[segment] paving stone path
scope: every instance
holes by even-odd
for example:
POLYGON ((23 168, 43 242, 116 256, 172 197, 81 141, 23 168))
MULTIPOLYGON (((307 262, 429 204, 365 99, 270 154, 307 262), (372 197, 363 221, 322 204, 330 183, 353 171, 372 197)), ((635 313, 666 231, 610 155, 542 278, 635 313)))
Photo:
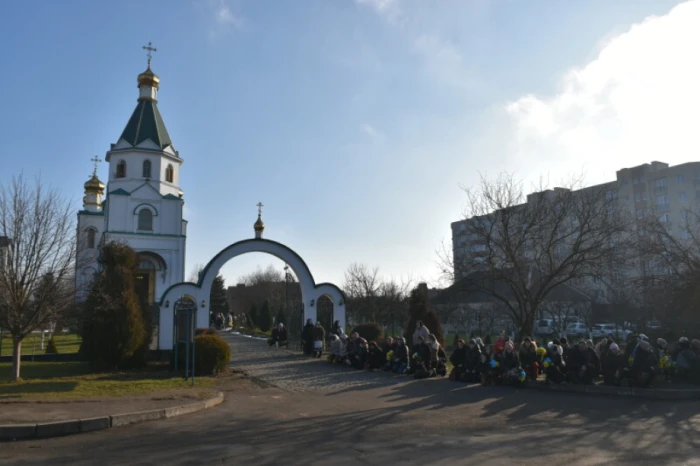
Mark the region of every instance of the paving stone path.
POLYGON ((302 392, 314 390, 331 391, 343 390, 350 388, 369 388, 393 385, 408 378, 381 372, 359 371, 303 356, 298 352, 277 348, 270 348, 266 341, 235 335, 224 335, 232 349, 232 360, 231 365, 234 369, 241 370, 251 376, 283 389, 296 392, 302 392))

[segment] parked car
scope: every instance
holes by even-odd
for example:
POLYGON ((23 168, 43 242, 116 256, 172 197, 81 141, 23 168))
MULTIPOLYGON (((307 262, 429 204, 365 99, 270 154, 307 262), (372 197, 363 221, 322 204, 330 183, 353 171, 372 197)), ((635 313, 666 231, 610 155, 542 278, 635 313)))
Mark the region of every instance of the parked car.
POLYGON ((657 320, 653 320, 646 323, 646 328, 649 330, 660 330, 662 327, 661 322, 657 320))
POLYGON ((633 331, 620 327, 613 323, 601 323, 594 325, 591 334, 593 338, 603 338, 611 336, 618 340, 627 340, 633 331))
POLYGON ((590 333, 589 329, 588 329, 584 323, 578 322, 567 325, 566 331, 567 337, 588 337, 590 333))
POLYGON ((539 336, 546 336, 551 335, 555 332, 553 319, 541 319, 537 321, 535 329, 535 334, 539 336))

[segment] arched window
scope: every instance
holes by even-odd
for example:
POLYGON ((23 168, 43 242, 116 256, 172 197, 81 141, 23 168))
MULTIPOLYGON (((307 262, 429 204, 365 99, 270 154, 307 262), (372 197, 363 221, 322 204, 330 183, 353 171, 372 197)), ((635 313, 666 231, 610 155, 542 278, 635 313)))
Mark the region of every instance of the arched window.
POLYGON ((137 229, 144 231, 153 231, 153 214, 148 208, 142 208, 138 213, 138 224, 137 229))
POLYGON ((142 173, 142 177, 145 178, 151 178, 151 171, 152 165, 150 160, 145 160, 143 163, 142 173))
POLYGON ((125 178, 126 176, 126 161, 122 160, 118 162, 116 169, 116 178, 125 178))
POLYGON ((166 182, 173 183, 174 176, 174 172, 173 165, 169 164, 166 169, 165 176, 166 182))
POLYGON ((96 230, 90 227, 87 231, 87 248, 89 249, 93 249, 95 248, 96 236, 96 230))

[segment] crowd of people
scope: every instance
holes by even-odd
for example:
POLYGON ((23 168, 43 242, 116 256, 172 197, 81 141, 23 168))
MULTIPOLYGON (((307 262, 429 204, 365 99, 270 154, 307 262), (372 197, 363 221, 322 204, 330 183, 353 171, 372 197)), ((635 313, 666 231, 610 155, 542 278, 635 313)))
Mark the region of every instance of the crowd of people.
MULTIPOLYGON (((448 375, 450 380, 489 385, 504 385, 521 386, 527 381, 542 379, 548 383, 592 384, 600 379, 606 385, 618 386, 624 384, 645 388, 658 378, 666 382, 676 381, 683 383, 700 384, 700 341, 681 337, 673 347, 660 337, 653 345, 644 333, 630 338, 623 351, 611 336, 596 343, 583 339, 571 346, 565 337, 544 342, 540 347, 534 339, 526 336, 518 346, 502 332, 493 344, 475 337, 467 342, 458 338, 449 358, 452 368, 448 375)), ((422 322, 418 322, 410 342, 402 337, 390 337, 380 341, 368 341, 355 332, 347 337, 338 321, 333 324, 327 341, 324 326, 309 319, 302 330, 302 349, 305 355, 320 358, 327 346, 327 361, 361 370, 380 370, 422 378, 446 376, 448 372, 448 357, 438 339, 422 322)), ((269 345, 284 346, 287 342, 287 331, 281 323, 274 327, 269 345)))

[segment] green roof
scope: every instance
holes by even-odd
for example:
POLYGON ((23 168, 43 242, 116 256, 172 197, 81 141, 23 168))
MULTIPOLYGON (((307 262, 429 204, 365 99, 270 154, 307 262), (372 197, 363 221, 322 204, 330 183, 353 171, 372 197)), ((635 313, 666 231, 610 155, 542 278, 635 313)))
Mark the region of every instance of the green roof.
POLYGON ((162 149, 172 144, 164 123, 156 103, 150 100, 140 100, 127 124, 121 136, 121 138, 133 146, 135 146, 148 139, 150 139, 162 149))

